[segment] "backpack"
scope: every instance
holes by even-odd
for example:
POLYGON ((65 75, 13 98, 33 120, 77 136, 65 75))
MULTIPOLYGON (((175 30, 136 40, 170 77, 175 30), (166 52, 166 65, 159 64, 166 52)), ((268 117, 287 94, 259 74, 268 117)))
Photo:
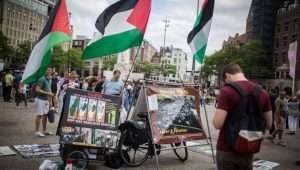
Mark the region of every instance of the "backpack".
POLYGON ((240 96, 240 100, 239 104, 228 116, 225 122, 225 134, 227 143, 231 150, 237 153, 246 154, 252 154, 260 152, 260 147, 264 137, 266 126, 266 121, 263 113, 262 108, 259 103, 259 97, 261 93, 262 88, 256 84, 254 93, 246 93, 237 83, 231 83, 226 85, 234 89, 240 96))

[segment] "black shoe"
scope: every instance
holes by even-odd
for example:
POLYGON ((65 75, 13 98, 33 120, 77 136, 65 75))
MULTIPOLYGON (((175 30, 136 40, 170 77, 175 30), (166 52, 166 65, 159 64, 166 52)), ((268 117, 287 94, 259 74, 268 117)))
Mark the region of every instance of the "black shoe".
POLYGON ((300 161, 296 161, 297 166, 300 166, 300 161))

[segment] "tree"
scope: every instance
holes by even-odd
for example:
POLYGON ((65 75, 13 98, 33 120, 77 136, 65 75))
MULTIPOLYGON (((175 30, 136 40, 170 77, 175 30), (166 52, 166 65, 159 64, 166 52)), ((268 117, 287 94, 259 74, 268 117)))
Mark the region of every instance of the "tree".
POLYGON ((210 56, 206 58, 204 65, 201 70, 201 75, 202 79, 207 80, 209 76, 214 75, 221 77, 221 72, 225 64, 235 63, 239 64, 242 68, 245 74, 249 78, 268 78, 272 76, 272 67, 271 62, 269 62, 270 58, 268 56, 266 51, 260 43, 255 41, 251 41, 239 49, 235 48, 226 48, 216 52, 210 56))
POLYGON ((31 51, 32 45, 33 44, 29 41, 26 41, 20 44, 18 44, 18 46, 16 50, 16 54, 12 59, 12 64, 15 68, 20 67, 25 67, 26 64, 30 56, 32 49, 31 51))
POLYGON ((103 66, 102 69, 105 70, 113 70, 114 68, 114 66, 117 62, 117 56, 115 55, 113 55, 110 59, 106 60, 103 62, 103 66))
POLYGON ((81 55, 82 51, 79 49, 70 49, 69 51, 65 52, 63 50, 61 46, 57 46, 55 47, 54 47, 52 55, 52 63, 51 61, 52 66, 56 68, 59 72, 63 72, 63 71, 67 70, 68 66, 70 66, 71 70, 73 70, 80 69, 84 67, 84 63, 81 59, 81 55))
POLYGON ((9 59, 13 56, 14 52, 14 49, 10 46, 8 44, 8 39, 0 30, 0 59, 4 60, 5 63, 7 63, 9 59))
POLYGON ((176 65, 166 64, 168 65, 164 65, 164 68, 162 70, 162 74, 165 76, 169 76, 170 74, 175 75, 176 75, 176 65))

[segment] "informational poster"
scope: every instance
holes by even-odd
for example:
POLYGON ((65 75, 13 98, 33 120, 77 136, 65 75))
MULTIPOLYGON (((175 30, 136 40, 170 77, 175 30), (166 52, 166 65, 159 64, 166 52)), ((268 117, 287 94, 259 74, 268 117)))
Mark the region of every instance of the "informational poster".
POLYGON ((184 87, 170 86, 147 86, 146 91, 147 97, 152 96, 148 102, 148 106, 154 106, 149 109, 153 132, 153 138, 155 143, 163 144, 178 143, 184 141, 188 141, 205 139, 206 135, 201 124, 200 116, 200 100, 199 91, 194 87, 188 86, 184 87))
POLYGON ((64 101, 63 113, 62 113, 58 129, 58 134, 60 135, 60 139, 61 143, 87 146, 96 147, 115 148, 117 143, 120 136, 118 130, 120 115, 119 111, 120 97, 116 96, 109 96, 91 92, 74 89, 69 89, 66 94, 64 101))

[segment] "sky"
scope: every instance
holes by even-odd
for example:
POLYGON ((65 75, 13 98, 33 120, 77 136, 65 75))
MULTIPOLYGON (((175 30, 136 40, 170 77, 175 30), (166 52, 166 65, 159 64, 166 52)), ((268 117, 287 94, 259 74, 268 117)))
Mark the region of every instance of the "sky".
MULTIPOLYGON (((167 32, 166 45, 173 45, 174 47, 181 48, 190 55, 190 49, 186 41, 188 34, 191 30, 196 18, 196 14, 197 0, 152 0, 152 10, 145 37, 149 41, 158 49, 163 46, 164 24, 163 20, 167 17, 170 22, 170 26, 167 32)), ((221 49, 223 41, 230 36, 234 36, 237 33, 244 33, 246 26, 246 19, 250 8, 251 0, 215 0, 215 9, 212 26, 209 38, 208 47, 206 53, 207 55, 211 54, 217 50, 221 49)), ((105 8, 117 0, 67 0, 69 12, 72 12, 71 20, 74 30, 74 36, 79 35, 84 35, 91 37, 96 30, 94 24, 97 18, 105 8)), ((200 0, 201 5, 204 0, 200 0)))

